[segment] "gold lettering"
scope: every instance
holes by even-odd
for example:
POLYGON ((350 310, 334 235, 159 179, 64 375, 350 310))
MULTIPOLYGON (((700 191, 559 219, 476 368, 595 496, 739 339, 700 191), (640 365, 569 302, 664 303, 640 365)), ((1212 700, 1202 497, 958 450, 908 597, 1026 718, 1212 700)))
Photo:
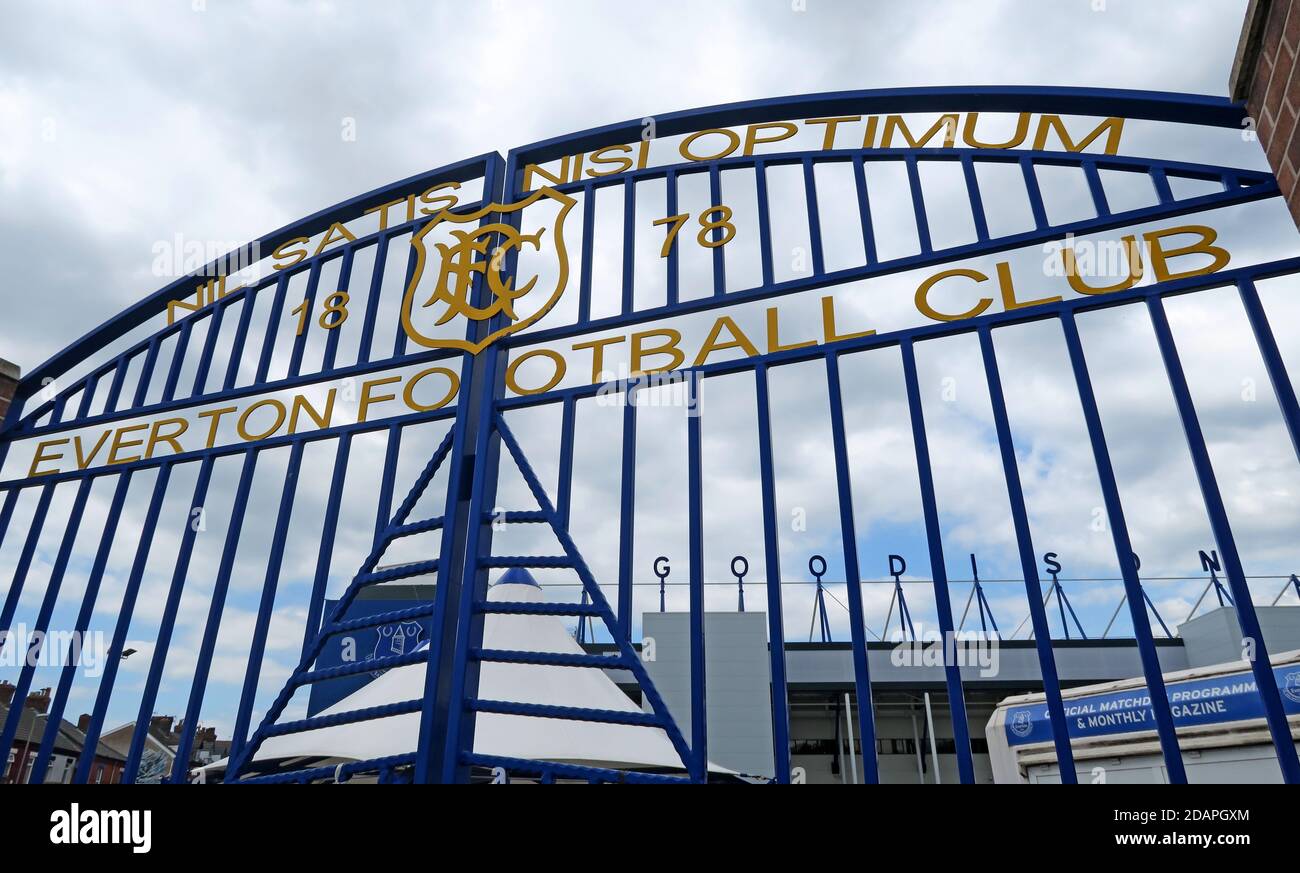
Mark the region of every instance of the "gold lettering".
POLYGON ((459 387, 459 377, 455 372, 447 368, 439 366, 433 366, 418 373, 408 381, 403 390, 403 399, 407 407, 417 412, 426 412, 439 409, 446 405, 457 394, 459 387), (431 404, 425 405, 418 403, 414 398, 414 390, 418 383, 427 376, 437 373, 445 375, 449 381, 449 387, 445 396, 431 404))
POLYGON ((712 161, 730 156, 740 145, 740 136, 731 129, 707 129, 695 132, 684 139, 680 145, 679 150, 682 157, 692 161, 712 161), (729 143, 726 147, 714 154, 698 156, 691 151, 691 146, 700 138, 712 134, 719 134, 725 137, 729 143))
POLYGON ((435 193, 441 190, 457 190, 461 187, 459 182, 450 181, 434 185, 420 195, 421 202, 425 204, 419 211, 425 215, 433 215, 444 210, 453 208, 459 201, 458 195, 449 193, 439 195, 435 193))
POLYGON ((189 426, 188 422, 182 418, 168 418, 155 421, 152 426, 144 457, 151 459, 154 455, 154 449, 159 442, 166 442, 171 446, 173 454, 181 454, 183 450, 177 438, 186 432, 189 426), (167 434, 162 434, 162 428, 168 425, 178 425, 179 429, 167 434))
POLYGON ((1014 287, 1010 271, 1010 266, 1008 262, 998 262, 996 266, 1001 296, 1005 311, 1012 311, 1049 303, 1059 302, 1062 298, 1058 296, 1043 298, 1021 302, 1016 299, 1014 287))
POLYGON ((759 352, 749 339, 730 317, 723 315, 716 320, 692 365, 696 367, 701 366, 713 352, 732 348, 740 348, 749 356, 757 356, 759 352), (720 335, 724 328, 729 332, 732 338, 726 341, 719 342, 720 335))
POLYGON ((554 175, 536 164, 525 165, 523 177, 523 191, 528 192, 533 190, 532 180, 534 175, 542 177, 546 184, 557 185, 564 184, 567 180, 567 173, 569 160, 566 156, 562 163, 559 176, 554 175))
POLYGON ((328 246, 341 241, 355 241, 356 237, 340 222, 333 222, 330 227, 322 238, 316 249, 315 254, 318 255, 328 246), (338 235, 334 236, 337 231, 338 235))
POLYGON ((798 132, 795 124, 783 121, 757 124, 747 126, 743 155, 752 156, 755 145, 779 142, 791 138, 798 132), (776 135, 760 137, 760 133, 767 130, 780 131, 776 135))
POLYGON ((827 344, 838 341, 874 335, 876 331, 872 329, 842 335, 837 333, 834 305, 834 297, 826 296, 821 299, 824 339, 827 344))
POLYGON ((129 433, 147 430, 148 424, 141 424, 121 428, 116 431, 107 460, 108 465, 126 464, 140 460, 140 455, 118 458, 118 452, 123 449, 132 448, 144 445, 144 440, 124 440, 123 437, 129 433))
POLYGON ((1121 291, 1134 287, 1144 274, 1144 268, 1141 250, 1135 235, 1127 235, 1122 238, 1127 258, 1128 277, 1113 285, 1097 287, 1089 286, 1079 274, 1075 252, 1072 246, 1066 246, 1061 249, 1062 262, 1069 285, 1077 293, 1091 295, 1099 295, 1121 291))
POLYGON ((988 277, 983 273, 970 269, 958 268, 940 272, 924 280, 918 288, 915 297, 915 303, 917 310, 932 320, 943 322, 952 322, 979 316, 994 302, 991 298, 982 298, 971 310, 958 314, 948 314, 937 311, 929 302, 928 295, 933 286, 942 280, 955 277, 971 278, 977 283, 987 281, 988 277))
POLYGON ((767 353, 771 353, 816 345, 816 340, 811 340, 784 345, 779 342, 778 309, 775 307, 771 307, 766 310, 767 338, 767 353))
POLYGON ((1011 149, 1021 145, 1024 141, 1028 133, 1030 113, 1018 113, 1016 131, 1010 140, 1000 143, 986 143, 979 140, 976 136, 976 127, 980 113, 972 112, 966 116, 963 129, 963 137, 966 144, 973 148, 998 149, 1011 149))
POLYGON ((629 155, 633 152, 630 145, 613 145, 594 151, 590 157, 590 163, 594 165, 615 165, 610 169, 600 169, 590 168, 586 170, 586 175, 592 178, 617 174, 629 170, 633 165, 633 161, 630 157, 622 156, 614 158, 604 156, 609 152, 617 152, 623 155, 629 155))
POLYGON ((293 397, 289 419, 289 433, 295 435, 298 431, 298 418, 300 412, 305 412, 315 423, 318 429, 324 429, 331 426, 333 412, 337 389, 331 388, 326 394, 325 409, 323 413, 314 408, 305 396, 300 394, 293 397))
POLYGON ((167 325, 173 324, 176 318, 175 313, 177 309, 183 309, 193 312, 197 311, 202 308, 205 303, 204 296, 204 288, 207 286, 200 286, 195 290, 195 303, 189 303, 182 300, 169 301, 167 304, 167 325))
POLYGON ((256 441, 268 438, 276 432, 284 422, 287 412, 286 408, 283 403, 273 398, 266 398, 250 405, 240 416, 237 422, 236 430, 240 438, 248 442, 256 441), (273 407, 276 413, 276 417, 271 427, 264 431, 256 434, 250 433, 247 429, 247 423, 252 414, 263 407, 273 407))
POLYGON ((524 353, 513 360, 507 368, 505 379, 506 387, 515 394, 522 396, 543 393, 555 387, 565 375, 567 365, 563 356, 559 353, 549 349, 539 348, 524 353), (546 357, 555 363, 555 371, 550 380, 541 386, 533 389, 524 389, 516 381, 515 374, 519 366, 528 360, 535 357, 546 357))
POLYGON ((833 150, 837 127, 840 123, 861 121, 862 116, 845 116, 809 119, 805 120, 805 124, 818 124, 825 125, 825 131, 822 146, 822 150, 833 150))
POLYGON ((632 348, 630 364, 632 376, 637 376, 670 371, 680 367, 685 357, 678 347, 682 338, 679 331, 669 328, 663 328, 634 333, 632 337, 632 348), (642 367, 645 358, 654 355, 669 355, 673 363, 647 370, 642 367), (651 338, 664 338, 664 342, 647 347, 643 340, 651 338))
POLYGON ((388 210, 392 207, 403 203, 404 199, 397 199, 365 210, 363 214, 369 214, 377 211, 380 213, 379 218, 379 230, 385 229, 389 226, 388 219, 388 210))
POLYGON ((294 258, 286 263, 275 263, 274 269, 281 270, 298 264, 308 256, 305 246, 309 241, 309 237, 296 237, 283 243, 274 250, 272 256, 277 261, 286 258, 294 258), (304 248, 291 251, 285 250, 292 246, 304 246, 304 248))
POLYGON ((372 396, 369 391, 373 388, 402 381, 400 376, 391 376, 367 381, 362 384, 361 395, 358 407, 358 423, 366 422, 369 407, 374 404, 385 402, 395 399, 396 395, 391 394, 372 396))
POLYGON ((589 348, 593 350, 591 382, 594 384, 603 380, 605 371, 604 364, 604 348, 609 345, 618 344, 624 342, 626 338, 622 336, 614 336, 574 344, 572 347, 574 351, 578 351, 589 348))
POLYGON ((79 435, 74 438, 74 447, 76 451, 77 461, 77 470, 84 470, 88 468, 105 442, 110 432, 106 430, 102 432, 99 438, 94 445, 88 457, 84 455, 82 439, 79 435))
POLYGON ((1032 149, 1039 151, 1045 150, 1049 134, 1054 131, 1066 152, 1081 152, 1105 131, 1107 135, 1104 153, 1108 155, 1117 154, 1123 129, 1124 119, 1119 117, 1107 118, 1084 139, 1077 143, 1069 136, 1060 115, 1043 115, 1040 119, 1032 149))
POLYGON ((894 131, 900 132, 910 148, 925 147, 933 137, 943 128, 943 147, 948 148, 955 146, 957 134, 958 114, 946 114, 941 116, 929 130, 918 140, 913 136, 901 115, 886 115, 881 144, 881 148, 891 148, 894 131))
POLYGON ((215 445, 218 428, 221 417, 229 413, 237 411, 237 406, 229 406, 205 411, 198 413, 197 418, 212 418, 208 438, 204 448, 211 449, 215 445))
POLYGON ((1200 225, 1187 225, 1149 232, 1142 235, 1150 247, 1150 257, 1157 282, 1162 282, 1214 273, 1224 268, 1230 261, 1230 254, 1226 249, 1214 245, 1218 233, 1211 227, 1200 225), (1212 262, 1207 267, 1177 272, 1171 272, 1167 263, 1169 259, 1197 253, 1211 256, 1212 262), (1198 234, 1201 241, 1167 251, 1162 242, 1165 238, 1182 234, 1198 234))
POLYGON ((47 461, 56 461, 63 458, 63 454, 46 454, 46 449, 55 446, 68 443, 70 439, 65 438, 61 439, 43 441, 38 444, 29 470, 28 478, 59 473, 60 469, 37 470, 40 464, 47 461))

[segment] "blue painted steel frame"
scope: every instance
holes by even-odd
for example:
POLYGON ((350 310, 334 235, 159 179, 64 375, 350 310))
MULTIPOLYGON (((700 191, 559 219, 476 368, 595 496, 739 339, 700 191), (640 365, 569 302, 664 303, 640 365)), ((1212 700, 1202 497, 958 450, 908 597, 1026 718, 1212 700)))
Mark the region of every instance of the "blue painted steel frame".
MULTIPOLYGON (((491 654, 480 649, 487 570, 505 560, 491 558, 491 512, 506 410, 547 403, 563 403, 560 492, 549 517, 567 546, 577 399, 593 396, 603 386, 585 386, 526 397, 504 397, 503 365, 511 351, 596 330, 788 294, 1010 249, 1072 233, 1088 233, 1277 195, 1277 186, 1266 173, 1155 160, 980 148, 847 150, 745 157, 646 169, 556 186, 585 202, 577 323, 506 338, 484 354, 462 357, 461 389, 447 446, 450 470, 439 578, 421 713, 420 750, 369 764, 386 780, 410 766, 417 781, 464 781, 472 763, 542 776, 603 780, 603 770, 471 756, 476 711, 522 711, 508 703, 477 700, 477 663, 491 654), (740 295, 726 292, 723 249, 713 249, 713 295, 681 302, 676 249, 669 255, 667 305, 633 311, 635 184, 665 178, 667 214, 675 214, 679 178, 707 172, 712 204, 720 204, 722 171, 746 167, 756 171, 763 284, 740 295), (808 279, 774 282, 766 168, 791 164, 803 167, 813 266, 808 279), (814 168, 820 162, 850 162, 860 198, 865 266, 826 272, 814 168), (881 159, 905 162, 921 247, 919 255, 883 262, 877 257, 864 165, 881 159), (934 250, 917 168, 920 160, 959 160, 966 179, 978 241, 971 245, 934 250), (597 188, 622 184, 625 210, 620 314, 591 318, 592 236, 597 188), (1035 230, 991 239, 974 167, 980 161, 1019 163, 1029 192, 1035 230), (1049 224, 1033 168, 1047 164, 1082 167, 1098 217, 1057 227, 1049 224), (1099 169, 1146 173, 1157 191, 1157 206, 1113 214, 1100 183, 1099 169), (1168 181, 1170 175, 1219 181, 1224 192, 1175 202, 1168 181)), ((1299 259, 1188 280, 914 329, 696 367, 696 390, 708 376, 752 370, 755 374, 767 582, 777 782, 790 780, 788 723, 768 375, 772 366, 823 359, 827 371, 866 782, 877 779, 873 722, 852 500, 838 361, 849 352, 898 345, 902 353, 940 627, 951 633, 952 615, 914 356, 916 342, 974 331, 981 345, 1062 778, 1074 782, 1074 769, 1025 505, 993 341, 993 327, 1049 318, 1061 321, 1095 457, 1170 781, 1185 779, 1166 697, 1099 414, 1074 320, 1078 312, 1142 301, 1149 310, 1245 635, 1256 643, 1253 666, 1285 778, 1300 782, 1300 771, 1221 496, 1160 299, 1235 281, 1299 458, 1300 407, 1254 285, 1258 279, 1300 271, 1299 259)), ((452 352, 409 352, 399 329, 391 356, 372 357, 380 280, 390 239, 420 225, 418 219, 309 259, 146 338, 62 389, 35 410, 27 408, 38 390, 192 293, 199 275, 183 277, 72 344, 25 378, 0 434, 0 463, 14 439, 54 434, 90 425, 412 364, 453 359, 452 352), (307 301, 314 299, 324 262, 340 257, 340 288, 347 288, 357 248, 375 246, 375 265, 357 363, 336 368, 337 332, 330 333, 320 373, 301 374, 306 335, 293 343, 286 377, 267 382, 274 338, 291 276, 307 272, 307 301), (252 385, 238 386, 240 358, 251 329, 255 291, 274 296, 252 385), (231 305, 242 305, 232 353, 218 391, 205 393, 223 319, 231 305), (184 360, 199 326, 207 330, 192 387, 179 382, 184 360), (158 401, 146 404, 148 388, 166 342, 175 346, 158 401), (129 368, 138 360, 140 375, 130 406, 119 409, 129 368), (101 413, 93 412, 101 385, 109 390, 101 413)), ((377 537, 391 536, 405 520, 388 523, 402 426, 453 417, 442 411, 327 431, 120 465, 108 529, 120 515, 132 475, 156 467, 158 472, 114 637, 114 653, 124 642, 171 473, 181 462, 200 462, 193 506, 201 503, 216 458, 244 454, 235 512, 247 501, 256 456, 271 447, 290 446, 291 458, 237 721, 235 759, 246 761, 245 741, 304 445, 317 439, 337 438, 338 444, 302 657, 309 667, 313 627, 318 623, 351 438, 366 431, 388 430, 389 448, 381 489, 377 537)), ((719 106, 655 117, 657 136, 767 121, 872 112, 991 111, 1103 115, 1238 128, 1244 107, 1219 98, 1110 90, 999 87, 905 89, 812 95, 719 106)), ((640 119, 528 145, 501 158, 484 155, 377 189, 267 235, 253 245, 269 250, 433 182, 483 180, 482 203, 516 200, 524 166, 641 138, 640 119)), ((703 421, 699 413, 688 420, 693 742, 682 760, 693 781, 706 780, 702 504, 707 489, 700 460, 703 421)), ((5 481, 0 536, 6 535, 21 488, 40 487, 38 504, 0 618, 0 634, 8 631, 58 482, 79 481, 76 503, 36 624, 47 624, 92 481, 102 470, 5 481)), ((636 422, 633 385, 625 387, 618 610, 610 613, 597 588, 579 616, 617 616, 616 637, 625 647, 631 639, 636 422)), ((235 522, 227 538, 186 713, 185 750, 191 745, 240 526, 235 522)), ((194 537, 185 533, 138 719, 146 722, 157 694, 194 537)), ((960 672, 952 664, 945 669, 962 781, 974 781, 960 672)), ((111 660, 100 686, 85 746, 92 751, 102 729, 119 662, 111 660)), ((88 621, 112 539, 102 537, 77 624, 88 621)), ((63 713, 74 666, 66 664, 53 711, 63 713)), ((54 733, 46 731, 38 757, 38 773, 47 768, 54 733)), ((138 769, 144 731, 135 732, 127 772, 138 769)), ((0 759, 13 743, 14 718, 0 731, 0 759)), ((82 755, 75 778, 88 781, 94 751, 82 755)), ((261 781, 304 781, 325 775, 310 771, 261 781)), ((179 757, 171 781, 185 778, 179 757)), ((639 670, 647 695, 658 697, 639 670)))

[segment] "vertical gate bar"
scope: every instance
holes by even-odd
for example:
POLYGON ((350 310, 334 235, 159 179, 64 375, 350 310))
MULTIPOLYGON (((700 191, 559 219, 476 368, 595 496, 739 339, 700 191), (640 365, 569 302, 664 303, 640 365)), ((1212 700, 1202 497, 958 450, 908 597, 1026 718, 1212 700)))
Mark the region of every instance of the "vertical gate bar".
POLYGON ((625 316, 634 310, 635 244, 636 226, 635 222, 636 210, 636 201, 635 180, 630 178, 624 181, 623 250, 621 281, 622 296, 621 313, 625 316))
POLYGON ((865 263, 870 266, 878 262, 878 254, 875 239, 873 221, 870 206, 869 194, 865 174, 865 163, 860 157, 852 160, 864 247, 865 263))
POLYGON ((197 531, 192 515, 193 508, 204 506, 215 460, 209 455, 202 460, 191 502, 185 517, 185 527, 167 599, 165 603, 156 643, 138 713, 136 724, 122 777, 123 784, 135 783, 137 776, 149 724, 160 685, 191 560, 197 531))
POLYGON ((989 230, 977 173, 971 155, 962 155, 961 162, 977 236, 977 242, 989 242, 989 230))
POLYGON ((172 401, 175 397, 181 372, 184 366, 189 343, 195 322, 193 318, 185 318, 179 333, 160 402, 164 403, 172 401))
POLYGON ((130 362, 134 356, 122 355, 118 359, 110 389, 104 408, 106 414, 116 411, 124 381, 130 362))
POLYGON ((762 279, 763 287, 774 284, 774 270, 772 246, 772 236, 769 193, 766 171, 766 162, 760 159, 755 161, 756 195, 762 279))
POLYGON ((694 782, 706 782, 708 777, 707 738, 707 710, 704 578, 702 436, 702 378, 693 373, 688 377, 687 390, 693 395, 686 409, 688 445, 688 520, 690 563, 689 620, 691 637, 690 650, 692 738, 691 743, 691 777, 694 782))
POLYGON ((594 244, 594 223, 596 207, 596 189, 594 183, 587 183, 583 189, 583 229, 580 266, 579 299, 577 323, 580 327, 590 321, 592 282, 591 274, 594 244))
POLYGON ((109 705, 138 596, 173 467, 172 463, 166 462, 159 467, 147 513, 138 535, 138 546, 119 609, 112 642, 106 653, 106 666, 100 682, 90 723, 85 733, 85 740, 73 782, 84 783, 88 781, 106 714, 109 705))
POLYGON ((269 311, 257 368, 254 383, 261 384, 267 382, 267 376, 276 344, 276 336, 281 318, 287 292, 288 283, 290 277, 286 274, 282 274, 277 281, 275 293, 269 311))
MULTIPOLYGON (((14 486, 7 491, 3 505, 0 509, 0 547, 2 547, 6 539, 19 496, 23 489, 14 486)), ((7 633, 7 624, 0 623, 0 647, 2 647, 7 633)), ((5 443, 3 447, 7 447, 8 443, 5 443)), ((0 460, 0 467, 4 462, 0 460)))
POLYGON ((1146 607, 1118 487, 1076 321, 1073 312, 1066 311, 1061 314, 1061 322, 1072 367, 1082 406, 1118 560, 1121 570, 1132 621, 1168 776, 1171 783, 1185 784, 1187 780, 1164 679, 1146 607))
POLYGON ((142 365, 139 383, 138 382, 132 403, 133 408, 143 406, 152 379, 157 360, 160 340, 156 334, 149 342, 142 365))
POLYGON ((629 380, 625 388, 621 439, 622 443, 621 461, 619 563, 618 601, 617 618, 621 635, 626 640, 632 640, 633 610, 635 510, 637 409, 636 404, 637 384, 629 380))
POLYGON ((1300 765, 1264 638, 1253 603, 1233 534, 1186 378, 1161 298, 1154 295, 1146 300, 1157 340, 1191 454, 1199 485, 1232 594, 1243 639, 1254 643, 1254 651, 1250 661, 1284 780, 1289 784, 1300 784, 1300 765))
POLYGON ((43 782, 53 751, 53 744, 58 734, 79 661, 80 652, 85 646, 84 637, 96 604, 104 573, 115 539, 114 535, 123 509, 133 473, 129 470, 118 476, 114 495, 103 524, 99 546, 87 581, 87 585, 74 627, 75 651, 69 651, 61 671, 47 720, 47 724, 32 772, 31 782, 43 782))
POLYGON ((226 371, 222 385, 222 391, 229 391, 233 389, 238 378, 243 357, 252 316, 255 306, 255 292, 251 289, 244 291, 240 319, 232 343, 226 371))
MULTIPOLYGON (((677 244, 669 248, 667 259, 667 281, 666 304, 670 307, 677 305, 680 297, 679 258, 677 244)), ((678 178, 676 170, 668 170, 665 177, 666 187, 666 215, 671 217, 678 214, 678 178)))
POLYGON ((907 174, 918 236, 922 255, 933 253, 933 248, 923 190, 920 180, 917 159, 915 155, 908 155, 905 160, 907 174))
MULTIPOLYGON (((15 649, 23 654, 23 663, 11 700, 8 714, 0 734, 0 760, 6 761, 11 750, 35 671, 70 558, 72 553, 94 479, 86 476, 79 484, 58 551, 30 636, 25 640, 15 640, 15 649)), ((30 759, 30 742, 24 750, 22 759, 30 759)), ((23 766, 18 769, 20 780, 23 766)))
POLYGON ((560 441, 560 454, 556 506, 563 527, 568 530, 570 521, 573 478, 573 466, 576 423, 576 400, 572 395, 565 397, 562 406, 562 415, 560 441))
POLYGON ((270 552, 268 557, 257 619, 254 627, 237 716, 231 742, 229 758, 233 761, 239 760, 242 750, 248 739, 248 729, 255 701, 269 627, 276 597, 286 541, 296 493, 305 442, 299 441, 293 443, 282 490, 270 552))
POLYGON ((1157 194, 1159 202, 1162 205, 1173 203, 1175 199, 1163 166, 1152 166, 1149 171, 1150 177, 1157 194))
MULTIPOLYGON (((714 296, 720 297, 726 293, 725 262, 724 247, 720 244, 712 248, 713 288, 714 296)), ((710 204, 711 210, 722 206, 722 200, 720 172, 716 162, 709 166, 710 204)), ((721 240, 723 233, 723 228, 719 227, 714 229, 712 239, 716 242, 721 240)))
POLYGON ((1300 404, 1273 332, 1254 283, 1248 279, 1243 279, 1238 282, 1239 293, 1281 411, 1295 452, 1300 460, 1300 404))
MULTIPOLYGON (((399 298, 403 296, 414 278, 417 261, 417 249, 408 243, 408 257, 404 275, 403 283, 399 290, 399 298)), ((408 337, 402 319, 398 316, 393 349, 393 358, 399 358, 405 355, 408 337)), ((436 215, 423 221, 412 225, 412 237, 426 226, 435 220, 436 215)))
POLYGON ((245 453, 214 587, 185 715, 182 737, 178 746, 170 779, 173 784, 184 783, 188 776, 188 763, 207 685, 223 614, 230 579, 241 534, 259 452, 254 449, 245 453))
POLYGON ((205 386, 211 366, 224 315, 228 308, 227 304, 219 303, 214 307, 209 319, 208 331, 196 370, 194 379, 188 397, 202 396, 205 386))
POLYGON ((0 645, 7 640, 10 629, 25 583, 48 512, 56 485, 48 484, 43 488, 28 531, 28 535, 14 572, 13 580, 7 594, 3 609, 0 613, 0 645))
MULTIPOLYGON (((469 420, 476 401, 474 375, 481 367, 480 356, 463 355, 460 394, 457 400, 457 412, 452 424, 452 445, 449 456, 448 483, 444 506, 444 525, 439 549, 437 581, 425 673, 423 702, 414 782, 421 784, 441 781, 443 772, 446 726, 450 721, 449 691, 451 680, 448 652, 454 652, 458 620, 465 595, 454 582, 462 575, 465 552, 460 548, 462 534, 481 521, 472 517, 472 491, 465 479, 474 474, 475 458, 467 455, 469 420)), ((494 190, 485 178, 484 197, 488 198, 494 190)))
MULTIPOLYGON (((478 568, 478 556, 491 553, 492 524, 484 524, 484 508, 494 504, 499 440, 491 440, 495 400, 504 393, 502 358, 507 354, 499 347, 492 347, 477 355, 463 355, 460 396, 453 426, 447 497, 426 673, 415 782, 453 782, 469 776, 460 759, 460 743, 473 750, 474 713, 465 711, 463 700, 468 679, 471 693, 477 693, 477 671, 466 658, 470 645, 481 645, 481 616, 477 634, 471 632, 481 586, 486 594, 487 573, 478 568), (468 724, 468 735, 462 738, 462 717, 468 724), (485 477, 489 470, 492 474, 490 484, 485 477)), ((492 154, 484 164, 483 201, 501 203, 507 183, 514 190, 516 183, 514 162, 503 169, 501 157, 492 154)), ((502 320, 500 315, 486 322, 468 321, 465 339, 479 341, 502 320)), ((476 305, 484 305, 488 291, 480 275, 475 276, 470 290, 476 305)), ((506 253, 503 280, 515 275, 518 253, 513 248, 506 253)), ((486 215, 483 221, 498 220, 517 225, 518 213, 497 213, 486 215)))
POLYGON ((1045 229, 1049 226, 1041 190, 1032 159, 1027 157, 1022 157, 1019 161, 1026 187, 1027 194, 1035 224, 1035 228, 1039 230, 1045 229))
MULTIPOLYGON (((335 368, 337 350, 340 340, 341 322, 335 328, 327 330, 326 346, 323 355, 321 373, 331 373, 335 368)), ((349 304, 350 300, 351 274, 356 249, 356 245, 349 245, 345 250, 342 258, 337 285, 337 291, 343 293, 349 293, 349 304)))
POLYGON ((1077 784, 1077 778, 1047 616, 1042 602, 1039 578, 1026 506, 994 347, 989 326, 985 324, 979 328, 978 333, 1009 501, 1034 632, 1034 635, 1062 784, 1077 784))
POLYGON ((375 254, 366 306, 366 312, 359 344, 357 364, 370 364, 373 342, 374 332, 383 284, 383 278, 387 268, 388 250, 391 233, 381 233, 375 247, 375 254))
POLYGON ((876 751, 876 732, 874 722, 874 711, 865 634, 865 618, 857 551, 856 528, 849 471, 838 354, 829 352, 825 358, 842 541, 851 628, 851 638, 855 686, 858 702, 858 715, 863 753, 863 784, 879 783, 879 766, 876 751))
POLYGON ((823 242, 815 176, 814 164, 811 158, 803 158, 802 167, 805 189, 805 195, 813 269, 813 275, 823 275, 825 270, 823 242))
POLYGON ((498 359, 505 353, 498 350, 487 355, 487 371, 476 385, 486 386, 485 396, 479 398, 478 418, 468 516, 469 520, 460 583, 459 617, 453 650, 441 779, 445 783, 464 782, 468 776, 468 770, 461 762, 461 750, 473 751, 476 725, 476 714, 463 704, 478 693, 479 662, 468 657, 469 650, 481 647, 484 618, 475 605, 486 598, 488 572, 479 559, 490 554, 490 531, 485 537, 483 517, 495 500, 495 486, 499 471, 500 439, 492 422, 499 374, 498 359))
POLYGON ((789 711, 785 654, 779 542, 776 514, 775 479, 770 414, 767 365, 760 364, 755 367, 755 382, 761 487, 762 493, 768 615, 769 653, 771 668, 775 779, 779 784, 789 784, 791 777, 789 711))
POLYGON ((305 658, 315 636, 319 632, 326 590, 328 583, 345 479, 350 452, 351 434, 345 433, 339 436, 318 551, 316 567, 308 610, 301 657, 305 658))
POLYGON ((312 263, 308 271, 307 285, 302 304, 304 311, 300 321, 301 331, 296 333, 292 342, 291 354, 287 372, 287 378, 297 377, 300 373, 306 345, 310 336, 316 313, 316 302, 320 276, 324 261, 316 258, 312 263))
POLYGON ((1099 218, 1109 217, 1111 213, 1104 186, 1100 177, 1097 165, 1095 160, 1085 160, 1082 165, 1093 204, 1099 218))
POLYGON ((376 520, 372 548, 379 548, 385 532, 392 522, 392 503, 402 435, 401 426, 393 425, 388 428, 384 466, 381 478, 376 511, 376 520))
POLYGON ((82 419, 88 417, 93 401, 94 395, 99 385, 100 380, 97 374, 87 375, 84 381, 85 385, 77 414, 77 418, 82 419))
POLYGON ((945 677, 955 740, 959 777, 962 784, 973 784, 975 780, 968 718, 960 669, 956 659, 956 637, 934 483, 912 340, 904 340, 900 345, 914 447, 916 456, 921 499, 928 543, 936 607, 943 643, 945 677))

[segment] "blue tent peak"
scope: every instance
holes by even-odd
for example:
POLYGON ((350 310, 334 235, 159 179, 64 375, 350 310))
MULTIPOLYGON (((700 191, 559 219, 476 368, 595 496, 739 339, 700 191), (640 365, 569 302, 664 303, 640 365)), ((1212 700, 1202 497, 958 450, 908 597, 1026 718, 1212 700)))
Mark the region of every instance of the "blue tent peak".
POLYGON ((497 580, 496 585, 507 584, 522 584, 529 585, 540 588, 540 586, 529 571, 528 569, 520 567, 508 568, 505 573, 497 580))

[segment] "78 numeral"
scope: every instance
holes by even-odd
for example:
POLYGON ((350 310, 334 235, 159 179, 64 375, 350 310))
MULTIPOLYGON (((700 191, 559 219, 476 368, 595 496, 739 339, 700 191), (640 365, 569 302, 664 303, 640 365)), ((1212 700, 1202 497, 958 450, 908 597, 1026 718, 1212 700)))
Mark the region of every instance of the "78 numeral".
MULTIPOLYGON (((730 242, 736 236, 736 228, 732 221, 733 211, 728 205, 718 205, 699 213, 698 220, 701 228, 697 235, 697 241, 702 247, 715 248, 730 242), (713 239, 713 232, 721 229, 721 234, 713 239)), ((690 218, 689 212, 654 220, 652 226, 668 225, 668 231, 660 253, 661 258, 667 257, 682 227, 690 218)))

